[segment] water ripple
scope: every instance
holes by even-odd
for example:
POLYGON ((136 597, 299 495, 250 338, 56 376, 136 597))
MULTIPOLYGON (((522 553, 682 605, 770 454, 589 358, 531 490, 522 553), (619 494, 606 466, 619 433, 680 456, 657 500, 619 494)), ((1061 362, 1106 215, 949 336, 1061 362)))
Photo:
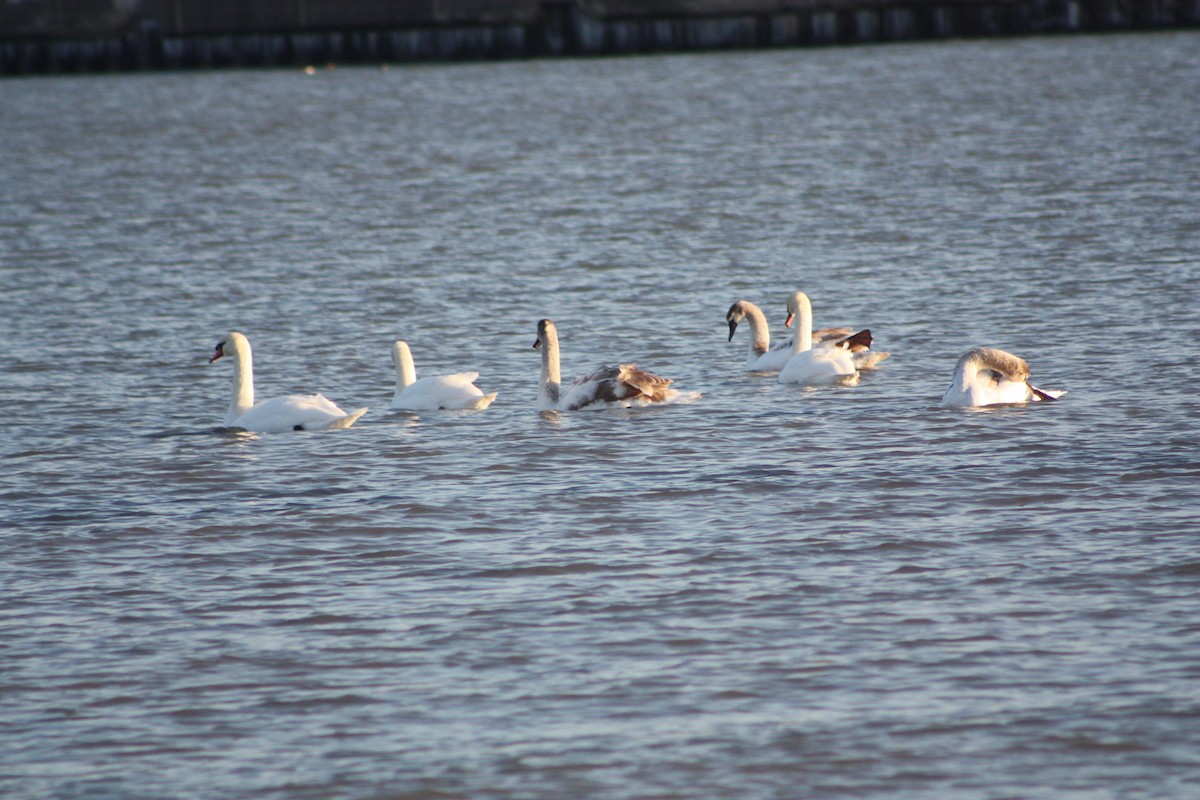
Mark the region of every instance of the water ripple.
POLYGON ((1198 297, 1195 162, 1194 33, 1180 33, 374 70, 46 78, 6 85, 0 182, 4 317, 19 335, 0 363, 10 413, 0 474, 4 599, 0 607, 0 796, 69 798, 588 797, 933 797, 1188 797, 1197 777, 1195 559, 1197 407, 1184 380, 1198 297), (892 358, 852 389, 801 390, 740 369, 747 343, 729 339, 722 313, 738 297, 762 304, 777 332, 787 292, 810 293, 819 323, 868 326, 892 358), (534 324, 543 316, 559 321, 565 372, 632 359, 704 395, 692 404, 581 414, 537 414, 534 324), (224 363, 206 363, 216 337, 234 327, 253 335, 260 395, 315 391, 370 412, 347 432, 256 435, 221 427, 232 379, 224 363), (1039 384, 1071 391, 1061 403, 962 411, 937 406, 957 356, 984 343, 1026 355, 1039 384), (476 369, 498 400, 484 414, 391 413, 393 339, 411 340, 421 375, 476 369))

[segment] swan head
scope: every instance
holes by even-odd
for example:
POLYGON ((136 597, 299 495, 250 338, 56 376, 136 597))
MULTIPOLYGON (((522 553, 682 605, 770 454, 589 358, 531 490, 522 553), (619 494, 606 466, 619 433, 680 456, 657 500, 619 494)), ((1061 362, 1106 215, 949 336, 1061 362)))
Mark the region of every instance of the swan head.
POLYGON ((961 371, 967 369, 969 365, 988 370, 994 373, 994 380, 1004 379, 1015 382, 1028 382, 1031 373, 1026 361, 1020 357, 1000 349, 987 347, 978 347, 964 354, 959 360, 956 370, 961 371))
POLYGON ((247 338, 241 333, 233 330, 217 343, 213 356, 208 360, 210 364, 227 355, 235 355, 240 352, 249 352, 249 344, 247 338))
POLYGON ((737 301, 731 305, 726 315, 726 319, 729 327, 729 334, 728 341, 732 341, 733 336, 739 323, 745 318, 748 312, 743 305, 743 301, 737 301))
POLYGON ((391 352, 391 359, 393 366, 398 367, 402 366, 405 360, 412 361, 411 351, 405 340, 396 340, 393 344, 391 352))
POLYGON ((806 294, 797 290, 787 301, 787 307, 788 313, 785 322, 785 327, 790 327, 796 316, 806 307, 810 309, 809 313, 811 316, 811 304, 806 294))
POLYGON ((538 322, 537 331, 537 337, 532 346, 533 349, 538 349, 552 337, 556 340, 556 328, 554 323, 548 319, 543 319, 538 322))

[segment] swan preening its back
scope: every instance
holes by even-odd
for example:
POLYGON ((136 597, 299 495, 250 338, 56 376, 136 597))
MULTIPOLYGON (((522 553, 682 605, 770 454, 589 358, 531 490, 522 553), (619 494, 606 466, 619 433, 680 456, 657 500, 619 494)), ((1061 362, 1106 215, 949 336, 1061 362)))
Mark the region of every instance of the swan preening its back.
POLYGON ((369 409, 365 407, 348 414, 321 394, 278 396, 255 403, 252 356, 249 340, 241 333, 234 330, 219 342, 209 364, 225 356, 233 357, 235 364, 233 395, 224 423, 225 427, 235 427, 255 432, 268 433, 296 430, 317 430, 331 428, 348 428, 369 409))
POLYGON ((1053 401, 1066 394, 1066 390, 1042 390, 1035 387, 1029 382, 1030 370, 1024 359, 1005 351, 993 348, 981 347, 969 351, 959 358, 951 382, 942 399, 942 406, 961 407, 973 407, 1041 401, 1053 401))
POLYGON ((485 394, 473 383, 478 377, 479 372, 467 372, 442 376, 416 378, 415 368, 410 349, 406 342, 399 340, 393 344, 392 357, 396 372, 396 389, 391 405, 391 410, 484 410, 491 404, 498 393, 485 394))
POLYGON ((822 385, 857 385, 859 378, 859 370, 872 369, 889 356, 886 352, 871 351, 872 335, 869 329, 838 338, 827 338, 813 346, 811 301, 803 292, 796 292, 788 299, 788 315, 784 326, 790 326, 794 320, 797 326, 789 359, 781 369, 778 378, 779 382, 813 386, 822 385))
POLYGON ((671 380, 637 368, 634 364, 605 366, 577 378, 566 388, 561 387, 560 353, 556 326, 550 319, 543 319, 538 322, 537 337, 533 344, 533 349, 541 349, 541 367, 538 394, 538 406, 540 410, 572 411, 587 408, 601 408, 615 404, 624 406, 668 402, 681 394, 670 388, 671 380))

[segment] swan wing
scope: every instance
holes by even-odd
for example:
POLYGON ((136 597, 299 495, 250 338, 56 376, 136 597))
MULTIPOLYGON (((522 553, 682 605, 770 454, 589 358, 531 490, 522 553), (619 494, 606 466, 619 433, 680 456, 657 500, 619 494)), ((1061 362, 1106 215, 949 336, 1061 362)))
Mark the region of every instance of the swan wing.
POLYGON ((667 391, 673 380, 637 368, 635 364, 627 364, 618 366, 617 381, 624 386, 632 388, 639 395, 656 402, 666 399, 667 391))
POLYGON ((1007 405, 1043 401, 1055 401, 1067 393, 1066 390, 1043 390, 1034 386, 1026 380, 1011 380, 1000 372, 986 368, 980 370, 972 377, 964 383, 956 379, 948 388, 942 398, 942 405, 950 407, 980 407, 996 405, 1007 405))
POLYGON ((790 351, 793 345, 793 336, 788 336, 784 338, 777 340, 772 344, 767 352, 772 352, 781 351, 785 352, 790 351))
POLYGON ((854 385, 858 383, 859 375, 850 352, 830 345, 824 345, 794 355, 780 372, 778 378, 779 382, 806 385, 854 385))
POLYGON ((597 404, 624 403, 635 400, 650 402, 662 402, 669 398, 671 380, 638 368, 633 363, 611 366, 605 366, 577 378, 562 395, 559 406, 564 410, 576 410, 597 404))
MULTIPOLYGON (((395 395, 391 406, 392 410, 440 410, 481 409, 487 407, 491 400, 480 406, 480 400, 486 396, 473 382, 478 378, 478 372, 465 372, 450 375, 421 378, 395 395)), ((489 396, 494 399, 495 393, 489 396)))
POLYGON ((837 328, 832 328, 816 329, 812 331, 812 342, 814 347, 824 343, 837 341, 845 339, 854 333, 853 329, 848 327, 841 327, 837 328))
POLYGON ((316 430, 333 427, 348 427, 368 410, 364 407, 349 415, 322 394, 277 396, 257 403, 234 421, 231 427, 242 428, 249 431, 267 433, 288 431, 297 429, 316 430))
POLYGON ((853 352, 860 352, 869 349, 873 341, 873 337, 869 329, 864 329, 855 333, 843 337, 826 339, 819 344, 826 344, 853 352))
MULTIPOLYGON (((887 352, 870 350, 873 340, 873 335, 868 328, 863 330, 836 338, 828 338, 822 343, 849 351, 852 355, 852 360, 856 370, 869 370, 877 368, 879 364, 891 355, 887 352)), ((847 331, 850 329, 831 329, 830 330, 847 331)))
MULTIPOLYGON (((877 364, 888 357, 887 353, 872 354, 869 349, 872 340, 870 331, 866 330, 856 333, 850 328, 827 328, 813 331, 813 347, 818 348, 822 346, 835 344, 840 347, 845 347, 855 354, 855 364, 858 369, 874 368, 877 364)), ((789 336, 771 345, 770 350, 748 360, 746 367, 747 371, 781 371, 794 354, 792 350, 794 336, 789 336)))
POLYGON ((747 371, 766 372, 777 372, 784 366, 791 357, 792 340, 790 337, 779 343, 766 352, 749 358, 746 365, 747 371))

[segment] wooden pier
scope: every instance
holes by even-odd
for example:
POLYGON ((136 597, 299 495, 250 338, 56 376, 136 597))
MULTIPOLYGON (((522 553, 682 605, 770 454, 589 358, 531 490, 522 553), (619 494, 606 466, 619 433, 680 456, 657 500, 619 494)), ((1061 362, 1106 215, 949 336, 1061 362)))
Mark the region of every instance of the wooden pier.
POLYGON ((1200 0, 507 0, 417 0, 413 3, 367 0, 0 0, 0 76, 59 73, 388 63, 606 55, 746 48, 815 46, 961 37, 986 37, 1200 27, 1200 0))

